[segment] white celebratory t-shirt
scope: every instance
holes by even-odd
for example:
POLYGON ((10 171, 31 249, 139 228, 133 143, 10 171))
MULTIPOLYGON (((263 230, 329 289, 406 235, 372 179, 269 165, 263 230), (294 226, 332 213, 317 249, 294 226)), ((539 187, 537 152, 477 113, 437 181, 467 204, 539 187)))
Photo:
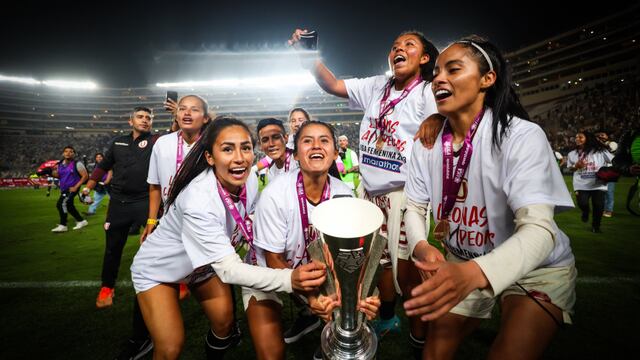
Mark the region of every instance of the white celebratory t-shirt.
MULTIPOLYGON (((231 241, 238 242, 242 234, 234 219, 225 208, 217 189, 217 180, 212 170, 208 169, 197 176, 178 196, 175 202, 166 211, 162 221, 154 232, 143 242, 134 259, 131 269, 133 279, 141 278, 160 283, 179 283, 199 267, 219 261, 237 251, 231 241)), ((246 186, 247 202, 247 210, 240 201, 234 203, 243 219, 247 211, 251 214, 255 205, 258 184, 255 176, 249 176, 246 186)))
MULTIPOLYGON (((385 144, 381 150, 375 149, 379 131, 375 128, 380 110, 380 102, 383 97, 388 78, 384 76, 377 76, 362 79, 346 79, 345 84, 347 89, 350 107, 364 111, 364 116, 360 126, 359 157, 361 180, 367 192, 372 196, 381 195, 402 187, 406 180, 407 168, 404 164, 408 162, 413 144, 413 139, 421 123, 430 115, 437 112, 435 101, 429 82, 424 82, 414 88, 409 95, 395 106, 383 119, 385 144)), ((403 93, 392 88, 388 101, 398 98, 403 93)))
MULTIPOLYGON (((306 248, 299 208, 296 186, 299 170, 295 170, 279 177, 265 188, 261 194, 256 209, 254 225, 254 244, 256 248, 258 265, 267 266, 262 249, 274 253, 283 253, 289 267, 293 268, 306 263, 306 248)), ((352 190, 339 179, 329 176, 330 182, 330 198, 337 196, 352 196, 352 190)), ((310 242, 318 238, 318 234, 310 222, 310 242)), ((307 199, 306 203, 309 217, 315 208, 307 199)), ((348 216, 348 214, 336 214, 336 216, 348 216)))
POLYGON ((567 157, 567 167, 574 167, 581 157, 584 157, 585 161, 585 167, 575 171, 573 174, 573 187, 574 191, 581 190, 598 190, 607 191, 607 184, 597 180, 596 173, 601 167, 606 166, 611 163, 613 156, 609 151, 605 151, 591 152, 587 154, 580 153, 576 150, 572 150, 567 157))
MULTIPOLYGON (((147 182, 152 185, 160 185, 161 189, 161 195, 164 203, 168 196, 169 189, 177 172, 177 157, 178 135, 181 131, 177 131, 160 137, 154 145, 150 161, 147 182)), ((183 141, 183 156, 182 161, 184 161, 195 142, 190 145, 183 141)))
MULTIPOLYGON (((283 164, 282 168, 278 168, 273 160, 272 160, 267 173, 267 177, 269 184, 281 175, 287 173, 286 168, 286 164, 283 164)), ((294 155, 290 154, 288 170, 289 174, 290 173, 299 168, 299 162, 294 159, 294 155)))
MULTIPOLYGON (((454 256, 469 260, 483 256, 499 246, 515 232, 514 215, 517 210, 527 205, 544 204, 555 206, 556 212, 572 208, 573 203, 558 167, 552 150, 541 128, 534 123, 513 117, 509 130, 503 140, 499 151, 492 145, 492 111, 487 109, 472 141, 473 152, 454 205, 449 216, 450 232, 446 247, 454 256)), ((418 203, 431 202, 435 222, 439 223, 442 218, 443 157, 441 132, 432 150, 428 150, 417 141, 409 166, 409 176, 405 189, 408 199, 418 203)), ((556 237, 552 253, 540 267, 557 267, 571 264, 574 260, 568 237, 553 223, 556 237)), ((454 167, 459 159, 454 158, 454 167)))

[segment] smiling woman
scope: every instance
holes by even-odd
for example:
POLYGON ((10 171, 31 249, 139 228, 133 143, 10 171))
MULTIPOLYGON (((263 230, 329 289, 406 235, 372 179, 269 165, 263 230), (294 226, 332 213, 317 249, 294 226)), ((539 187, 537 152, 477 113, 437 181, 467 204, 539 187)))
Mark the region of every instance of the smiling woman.
POLYGON ((184 340, 184 332, 178 299, 178 283, 186 283, 202 305, 211 325, 206 338, 207 355, 211 358, 220 358, 228 348, 239 341, 239 334, 233 320, 233 303, 230 285, 236 284, 267 291, 308 291, 324 282, 323 267, 311 264, 292 270, 287 269, 279 270, 256 267, 253 245, 253 231, 250 218, 257 195, 257 178, 248 175, 253 159, 253 140, 246 125, 235 118, 218 117, 206 130, 180 168, 168 196, 165 215, 157 229, 149 235, 136 255, 131 268, 132 278, 142 313, 154 344, 154 358, 178 358, 184 340), (244 263, 235 252, 246 243, 250 249, 244 263))

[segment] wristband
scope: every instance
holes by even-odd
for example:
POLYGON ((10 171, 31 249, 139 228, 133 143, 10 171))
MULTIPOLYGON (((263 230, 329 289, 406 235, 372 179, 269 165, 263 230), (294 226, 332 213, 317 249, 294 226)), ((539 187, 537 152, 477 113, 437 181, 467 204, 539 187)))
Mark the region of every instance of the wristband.
POLYGON ((269 167, 270 163, 269 158, 265 157, 261 159, 257 162, 260 164, 264 167, 269 167))
POLYGON ((155 219, 148 218, 146 222, 147 225, 157 225, 158 221, 159 220, 155 219))

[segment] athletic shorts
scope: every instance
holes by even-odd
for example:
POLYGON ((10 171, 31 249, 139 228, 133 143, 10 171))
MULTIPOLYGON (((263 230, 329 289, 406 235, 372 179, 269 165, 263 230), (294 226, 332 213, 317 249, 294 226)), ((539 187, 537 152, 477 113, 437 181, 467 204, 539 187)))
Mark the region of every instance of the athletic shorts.
POLYGON ((253 296, 257 301, 271 300, 283 307, 283 303, 282 301, 276 292, 265 292, 258 290, 246 287, 242 287, 242 296, 244 308, 245 312, 249 306, 249 302, 253 296))
MULTIPOLYGON (((211 265, 206 265, 198 268, 181 280, 174 284, 184 283, 188 286, 191 287, 201 283, 217 275, 211 265)), ((136 294, 142 292, 146 291, 162 283, 162 282, 155 281, 144 277, 140 274, 136 272, 131 272, 134 287, 136 294)))
MULTIPOLYGON (((540 302, 549 302, 561 309, 563 313, 563 323, 572 324, 571 317, 576 298, 575 288, 577 273, 574 263, 568 266, 540 268, 530 272, 517 282, 540 302)), ((468 317, 487 319, 491 317, 492 310, 498 297, 491 297, 479 290, 475 290, 449 312, 468 317)), ((526 296, 525 292, 514 283, 502 292, 499 296, 501 301, 506 297, 512 295, 526 296)), ((451 254, 447 254, 447 261, 454 262, 462 262, 463 260, 451 254)))
POLYGON ((410 253, 405 231, 404 216, 406 209, 407 199, 403 187, 382 195, 374 196, 370 196, 366 191, 362 183, 360 183, 357 192, 360 198, 370 201, 379 207, 382 211, 384 216, 384 220, 380 230, 380 235, 387 239, 388 243, 381 260, 381 264, 385 267, 392 267, 391 257, 394 253, 397 259, 410 260, 410 253), (398 251, 388 251, 392 245, 398 251))

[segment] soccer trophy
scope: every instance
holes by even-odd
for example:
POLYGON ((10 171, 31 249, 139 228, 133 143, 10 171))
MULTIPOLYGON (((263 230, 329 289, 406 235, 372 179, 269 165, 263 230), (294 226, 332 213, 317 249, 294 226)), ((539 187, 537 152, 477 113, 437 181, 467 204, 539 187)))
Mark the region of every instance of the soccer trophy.
POLYGON ((324 359, 374 359, 377 349, 377 341, 374 331, 367 323, 363 314, 357 310, 358 302, 373 294, 380 269, 379 262, 386 244, 386 239, 377 235, 383 221, 383 214, 377 206, 368 201, 352 198, 336 198, 322 203, 314 209, 311 218, 313 226, 320 232, 320 238, 308 245, 307 250, 313 260, 327 265, 327 279, 320 290, 321 294, 336 299, 340 302, 340 307, 333 310, 333 320, 324 327, 321 337, 321 347, 324 359))

